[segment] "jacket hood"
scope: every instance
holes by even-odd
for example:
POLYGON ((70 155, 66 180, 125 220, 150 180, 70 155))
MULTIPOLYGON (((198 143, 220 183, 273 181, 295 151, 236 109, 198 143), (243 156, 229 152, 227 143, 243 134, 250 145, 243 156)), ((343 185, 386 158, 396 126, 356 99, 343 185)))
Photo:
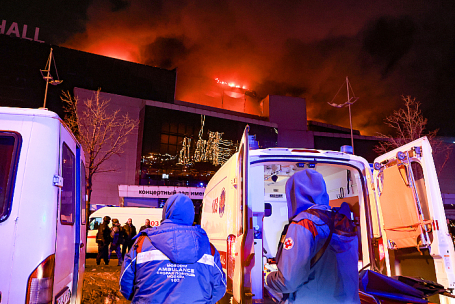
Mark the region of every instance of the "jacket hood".
POLYGON ((320 173, 311 169, 306 169, 295 173, 289 178, 285 186, 288 209, 288 216, 289 220, 293 219, 299 213, 315 205, 320 205, 329 206, 329 197, 327 193, 325 181, 320 173))
POLYGON ((194 218, 194 206, 192 200, 187 196, 183 194, 175 194, 167 200, 163 208, 161 226, 150 228, 144 231, 148 235, 153 246, 159 250, 170 259, 173 263, 195 263, 205 254, 210 246, 208 238, 204 230, 199 226, 192 226, 194 218))
POLYGON ((190 226, 193 224, 194 216, 195 215, 193 202, 189 197, 183 194, 176 194, 168 198, 163 208, 162 219, 162 223, 171 223, 190 226))
POLYGON ((199 225, 195 226, 180 225, 168 222, 164 222, 161 226, 152 228, 146 231, 153 246, 159 250, 170 259, 174 263, 186 264, 195 263, 208 251, 210 252, 210 244, 206 233, 199 225))

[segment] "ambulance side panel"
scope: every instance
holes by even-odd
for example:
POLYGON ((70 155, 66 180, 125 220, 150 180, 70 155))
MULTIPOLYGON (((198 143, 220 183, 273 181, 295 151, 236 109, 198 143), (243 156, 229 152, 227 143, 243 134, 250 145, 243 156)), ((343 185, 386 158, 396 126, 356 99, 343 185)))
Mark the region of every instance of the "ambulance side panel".
POLYGON ((22 146, 18 166, 11 213, 9 217, 0 224, 3 250, 0 251, 0 262, 1 266, 0 281, 0 292, 2 292, 2 302, 16 302, 25 303, 26 291, 28 278, 35 268, 50 255, 55 252, 56 229, 55 225, 57 218, 58 188, 53 186, 52 178, 58 171, 58 165, 59 123, 58 119, 50 119, 37 116, 31 117, 21 115, 19 121, 16 117, 0 115, 0 129, 17 131, 22 137, 22 146))
MULTIPOLYGON (((44 110, 28 109, 0 108, 0 137, 6 131, 16 134, 21 141, 11 203, 11 212, 2 214, 0 221, 0 231, 2 246, 0 253, 0 289, 1 303, 26 303, 27 295, 38 286, 52 303, 61 295, 65 303, 80 303, 81 294, 76 291, 81 290, 85 264, 84 255, 79 253, 80 248, 84 248, 84 241, 80 241, 80 235, 85 234, 85 228, 80 218, 81 212, 82 190, 79 186, 76 194, 76 184, 81 182, 80 168, 83 164, 83 152, 73 135, 65 128, 57 114, 44 110), (63 137, 71 148, 74 161, 68 171, 72 178, 65 183, 60 171, 61 154, 60 144, 63 137), (57 226, 61 223, 60 197, 61 187, 65 187, 73 193, 71 204, 66 206, 72 223, 67 225, 65 234, 57 226), (45 261, 59 260, 66 261, 64 270, 57 264, 54 268, 53 263, 41 264, 45 261), (63 291, 58 285, 65 285, 63 291), (52 285, 46 282, 52 282, 52 274, 54 279, 52 285), (33 279, 31 275, 35 272, 33 279), (27 292, 28 283, 30 287, 27 292)), ((3 149, 1 157, 7 157, 3 149)))
POLYGON ((237 167, 237 158, 238 154, 235 154, 222 166, 212 178, 208 184, 205 191, 203 201, 203 206, 201 218, 201 226, 206 231, 211 243, 216 247, 220 254, 222 266, 226 271, 227 236, 231 234, 238 235, 237 229, 240 218, 237 196, 237 186, 235 178, 235 171, 237 167))

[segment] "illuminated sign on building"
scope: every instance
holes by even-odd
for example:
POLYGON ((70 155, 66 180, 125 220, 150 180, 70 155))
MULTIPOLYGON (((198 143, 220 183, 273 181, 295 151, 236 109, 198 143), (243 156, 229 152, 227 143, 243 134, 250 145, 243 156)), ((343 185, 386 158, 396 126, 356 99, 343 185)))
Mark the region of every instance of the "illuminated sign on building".
POLYGON ((4 34, 10 36, 15 36, 18 38, 34 41, 38 42, 43 43, 44 41, 39 40, 39 28, 35 26, 34 33, 34 34, 33 38, 29 37, 28 36, 28 25, 24 24, 21 29, 19 26, 16 22, 12 22, 9 26, 10 27, 6 26, 8 25, 6 20, 2 20, 0 24, 0 34, 4 34))
POLYGON ((204 195, 205 188, 199 187, 190 187, 168 186, 150 186, 128 185, 118 185, 119 193, 119 197, 142 198, 168 198, 173 195, 179 193, 185 194, 192 199, 197 199, 202 200, 204 195))

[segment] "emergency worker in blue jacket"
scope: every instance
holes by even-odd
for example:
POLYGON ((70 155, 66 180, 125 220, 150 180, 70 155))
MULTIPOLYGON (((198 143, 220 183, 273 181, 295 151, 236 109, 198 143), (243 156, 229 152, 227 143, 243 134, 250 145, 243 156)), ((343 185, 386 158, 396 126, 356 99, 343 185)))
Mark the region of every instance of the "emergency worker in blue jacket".
POLYGON ((177 194, 170 197, 164 205, 162 221, 160 226, 147 229, 137 235, 135 243, 123 262, 120 280, 120 290, 124 297, 136 303, 215 303, 224 296, 226 289, 226 282, 224 272, 222 271, 219 253, 210 243, 206 233, 199 225, 192 226, 194 215, 194 205, 190 198, 182 194, 177 194))
POLYGON ((267 288, 275 292, 283 294, 284 298, 288 297, 289 303, 360 303, 358 292, 358 238, 352 230, 345 233, 338 231, 326 218, 317 215, 330 214, 329 197, 326 190, 326 185, 322 175, 313 169, 306 169, 292 175, 287 182, 285 188, 288 208, 289 226, 276 257, 278 270, 269 274, 266 279, 267 288), (328 237, 329 241, 318 261, 311 266, 313 257, 323 248, 328 237), (330 237, 330 230, 333 229, 330 237))

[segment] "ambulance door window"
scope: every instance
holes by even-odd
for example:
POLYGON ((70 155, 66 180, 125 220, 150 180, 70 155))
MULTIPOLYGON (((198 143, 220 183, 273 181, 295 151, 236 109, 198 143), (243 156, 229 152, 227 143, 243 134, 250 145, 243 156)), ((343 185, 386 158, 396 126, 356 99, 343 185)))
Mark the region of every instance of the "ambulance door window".
POLYGON ((432 227, 430 219, 430 214, 428 200, 427 196, 424 176, 422 167, 420 163, 416 162, 411 162, 411 167, 413 175, 416 191, 416 199, 418 199, 420 208, 419 213, 421 213, 421 220, 423 224, 421 228, 422 232, 428 239, 426 245, 431 244, 433 240, 432 227))
POLYGON ((5 221, 9 216, 11 209, 13 193, 14 188, 19 151, 21 140, 20 134, 9 132, 0 132, 0 155, 2 156, 0 159, 0 222, 5 221))
POLYGON ((425 186, 425 182, 423 173, 423 169, 419 162, 412 162, 411 165, 414 179, 415 183, 416 189, 421 206, 424 220, 429 220, 430 218, 429 209, 426 190, 425 186))
POLYGON ((97 217, 95 218, 90 218, 89 229, 90 230, 98 230, 98 228, 102 222, 102 218, 101 217, 97 217))
POLYGON ((67 145, 63 143, 62 156, 62 169, 63 185, 61 193, 61 197, 60 218, 62 224, 70 225, 74 225, 75 201, 75 157, 73 153, 67 145))
POLYGON ((85 162, 81 161, 81 169, 80 184, 81 194, 80 192, 81 200, 80 198, 81 204, 81 224, 85 225, 86 223, 86 203, 85 199, 86 191, 86 183, 85 168, 84 163, 85 162))

